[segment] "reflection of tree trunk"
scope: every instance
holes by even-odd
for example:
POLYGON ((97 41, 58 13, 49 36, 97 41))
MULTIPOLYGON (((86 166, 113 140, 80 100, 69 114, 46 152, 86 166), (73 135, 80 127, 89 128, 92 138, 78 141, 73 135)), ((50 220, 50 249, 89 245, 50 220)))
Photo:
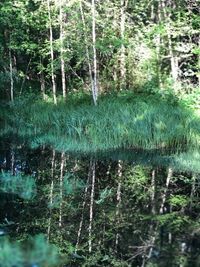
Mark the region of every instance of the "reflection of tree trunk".
POLYGON ((56 153, 54 149, 53 151, 51 163, 51 181, 50 192, 49 196, 50 206, 49 219, 48 223, 47 236, 47 240, 49 243, 50 237, 51 228, 52 216, 52 209, 53 199, 54 183, 54 175, 55 163, 55 159, 56 153))
POLYGON ((160 214, 163 214, 164 212, 164 208, 166 200, 168 188, 173 175, 173 171, 172 168, 169 167, 168 170, 168 172, 165 186, 164 191, 162 195, 161 203, 160 208, 160 214))
POLYGON ((89 223, 89 228, 88 226, 89 234, 89 242, 88 240, 89 248, 89 253, 93 252, 92 251, 92 231, 93 215, 93 209, 94 201, 95 185, 95 180, 96 176, 95 167, 95 161, 93 160, 91 160, 90 164, 91 172, 91 176, 92 180, 91 189, 90 202, 90 206, 89 223))
POLYGON ((12 175, 15 175, 15 166, 14 168, 15 162, 15 153, 12 147, 11 152, 11 171, 12 175))
MULTIPOLYGON (((141 267, 144 267, 146 264, 147 260, 149 260, 152 256, 153 249, 158 235, 159 225, 158 221, 153 228, 153 224, 151 224, 150 228, 150 232, 152 232, 149 240, 147 243, 148 245, 144 251, 143 256, 143 261, 141 267), (147 252, 148 250, 148 254, 147 256, 147 252)), ((166 201, 167 193, 169 186, 171 180, 173 175, 173 171, 172 168, 169 167, 166 181, 164 191, 162 194, 161 204, 160 205, 159 214, 163 214, 164 212, 164 208, 166 201)), ((152 183, 155 187, 155 171, 153 171, 152 174, 152 183)), ((171 243, 171 237, 170 232, 168 238, 169 243, 171 243)), ((153 198, 153 193, 152 196, 153 198)), ((154 196, 155 198, 155 195, 154 196)))
MULTIPOLYGON (((122 178, 122 162, 120 159, 118 162, 118 171, 117 169, 118 177, 118 184, 116 197, 117 201, 116 212, 116 217, 117 227, 119 227, 120 221, 119 215, 120 215, 121 196, 121 192, 122 178)), ((119 232, 117 232, 115 239, 115 247, 117 253, 117 250, 119 242, 119 232)))
POLYGON ((54 70, 54 58, 53 43, 53 39, 52 22, 51 13, 50 0, 47 0, 48 11, 49 23, 49 27, 50 41, 50 45, 51 61, 51 74, 52 84, 53 94, 54 104, 57 104, 56 90, 56 86, 54 70))
POLYGON ((63 0, 60 0, 60 52, 61 68, 62 84, 63 97, 65 100, 66 96, 66 86, 65 69, 64 55, 63 42, 64 37, 63 20, 63 0))
POLYGON ((61 157, 60 175, 60 198, 59 196, 60 201, 59 216, 59 227, 62 227, 62 223, 63 207, 63 180, 64 174, 65 158, 65 154, 66 153, 62 152, 61 157))
POLYGON ((12 56, 11 50, 9 47, 9 53, 10 67, 10 96, 12 103, 14 100, 14 84, 13 75, 13 71, 12 56))
POLYGON ((190 192, 190 208, 189 206, 190 212, 192 210, 194 197, 196 189, 196 176, 195 173, 192 177, 191 194, 190 192))
POLYGON ((84 211, 86 204, 86 200, 88 191, 88 187, 90 179, 91 173, 90 174, 90 169, 89 169, 87 182, 86 185, 84 193, 84 198, 82 206, 82 210, 81 219, 79 225, 78 233, 77 236, 77 240, 75 248, 75 252, 77 252, 80 240, 81 233, 83 224, 84 212, 84 211))
POLYGON ((155 169, 152 170, 151 183, 152 192, 151 196, 151 200, 152 212, 151 210, 153 216, 154 215, 156 214, 155 199, 155 192, 156 188, 155 183, 155 169))

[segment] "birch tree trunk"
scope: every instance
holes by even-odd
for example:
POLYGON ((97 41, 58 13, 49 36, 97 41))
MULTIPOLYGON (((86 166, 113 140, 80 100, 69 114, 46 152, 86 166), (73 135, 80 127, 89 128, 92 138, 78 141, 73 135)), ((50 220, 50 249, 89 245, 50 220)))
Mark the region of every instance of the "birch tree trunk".
POLYGON ((60 8, 59 6, 60 10, 60 52, 61 68, 62 84, 62 86, 63 98, 66 99, 66 84, 65 69, 64 52, 63 42, 64 40, 64 31, 63 26, 64 28, 63 21, 64 18, 63 13, 63 4, 64 6, 63 0, 60 0, 60 8))
MULTIPOLYGON (((200 53, 198 56, 198 66, 197 70, 198 82, 199 88, 200 86, 200 53)), ((200 34, 199 37, 198 44, 198 48, 200 51, 200 34)))
MULTIPOLYGON (((162 87, 161 72, 161 35, 158 31, 156 38, 155 39, 156 50, 157 66, 157 70, 158 84, 159 88, 161 88, 162 90, 163 85, 162 87)), ((161 22, 161 3, 159 0, 158 7, 157 18, 159 25, 161 22)), ((153 3, 152 5, 154 5, 153 3)), ((153 18, 152 19, 153 21, 153 18)))
POLYGON ((96 46, 96 11, 95 0, 92 0, 92 38, 93 56, 93 76, 92 74, 93 80, 93 92, 92 90, 93 96, 93 100, 95 105, 97 105, 98 92, 97 75, 97 63, 96 46))
POLYGON ((172 40, 170 29, 170 18, 168 13, 167 15, 167 10, 165 2, 165 0, 162 1, 162 6, 163 10, 164 18, 166 25, 167 34, 167 38, 169 53, 170 58, 171 70, 172 79, 173 79, 175 86, 175 90, 176 88, 176 87, 178 79, 178 56, 177 58, 174 54, 172 40))
POLYGON ((40 74, 40 86, 43 100, 45 100, 45 83, 44 74, 42 71, 40 74))
POLYGON ((90 164, 91 172, 91 177, 92 179, 90 200, 90 206, 89 221, 89 225, 88 229, 89 233, 89 239, 88 243, 89 247, 89 253, 93 252, 92 251, 92 231, 93 215, 94 198, 95 188, 95 182, 96 174, 95 167, 96 169, 95 162, 94 160, 91 160, 90 164))
POLYGON ((120 5, 121 3, 120 14, 121 12, 120 27, 120 33, 122 42, 120 54, 120 90, 124 89, 126 86, 126 71, 125 60, 126 62, 125 55, 125 47, 124 43, 125 31, 125 22, 126 18, 125 11, 128 4, 128 0, 121 0, 120 5))
POLYGON ((53 42, 53 37, 52 24, 51 13, 50 0, 47 0, 48 12, 49 22, 49 26, 50 42, 50 46, 51 62, 51 72, 52 86, 53 96, 54 104, 57 104, 56 90, 56 86, 54 70, 54 59, 53 42))
POLYGON ((12 103, 14 100, 14 84, 13 75, 13 71, 12 56, 11 50, 9 47, 9 59, 10 75, 10 98, 12 103))
MULTIPOLYGON (((83 25, 84 42, 85 46, 86 56, 88 65, 89 73, 90 80, 91 84, 92 95, 94 96, 94 84, 92 72, 92 68, 90 60, 89 50, 88 45, 88 40, 86 32, 87 32, 86 30, 86 26, 84 13, 83 11, 82 0, 80 0, 80 9, 81 17, 83 25)), ((94 98, 93 96, 93 100, 94 102, 94 98)))

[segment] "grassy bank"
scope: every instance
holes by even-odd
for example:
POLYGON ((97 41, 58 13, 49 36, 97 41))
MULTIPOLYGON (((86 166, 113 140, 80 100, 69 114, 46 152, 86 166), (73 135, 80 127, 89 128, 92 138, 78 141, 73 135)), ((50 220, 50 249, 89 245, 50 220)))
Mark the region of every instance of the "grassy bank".
POLYGON ((72 97, 65 103, 61 102, 56 106, 49 102, 45 102, 35 99, 19 99, 4 112, 1 131, 1 135, 15 134, 20 138, 27 139, 33 148, 43 144, 51 146, 61 151, 76 152, 94 152, 110 150, 122 148, 128 149, 132 148, 147 149, 167 149, 180 150, 193 147, 198 147, 200 144, 200 117, 196 115, 193 110, 172 99, 170 101, 164 100, 154 95, 137 95, 130 94, 126 95, 101 97, 97 108, 91 103, 90 99, 86 96, 80 98, 72 97))

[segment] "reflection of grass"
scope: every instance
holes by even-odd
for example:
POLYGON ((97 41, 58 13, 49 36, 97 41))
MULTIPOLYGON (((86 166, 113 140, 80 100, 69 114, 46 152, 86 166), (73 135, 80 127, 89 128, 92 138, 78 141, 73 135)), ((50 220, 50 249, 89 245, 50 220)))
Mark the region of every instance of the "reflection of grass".
POLYGON ((177 150, 189 147, 197 147, 200 143, 200 118, 187 108, 182 105, 172 101, 168 102, 161 99, 156 96, 133 95, 128 95, 118 97, 110 96, 102 97, 97 107, 93 106, 86 97, 83 101, 74 99, 66 103, 60 103, 56 106, 50 103, 45 103, 37 100, 33 105, 30 101, 23 102, 23 109, 21 104, 16 103, 12 110, 12 114, 7 117, 6 123, 3 132, 6 133, 15 129, 19 137, 30 138, 34 147, 44 144, 48 144, 59 150, 63 150, 71 152, 93 152, 119 148, 140 148, 144 149, 171 148, 177 150))
POLYGON ((4 267, 19 266, 17 267, 32 266, 57 266, 59 260, 58 259, 58 249, 53 245, 47 244, 47 243, 44 236, 42 235, 38 235, 33 238, 30 238, 26 244, 22 244, 19 242, 10 242, 7 238, 3 239, 0 240, 0 251, 1 249, 0 258, 0 266, 4 267))
POLYGON ((18 175, 14 176, 10 174, 12 173, 7 172, 7 173, 2 172, 0 175, 0 192, 12 193, 16 194, 20 197, 24 199, 30 199, 34 197, 36 193, 36 187, 34 178, 30 176, 26 176, 18 175))

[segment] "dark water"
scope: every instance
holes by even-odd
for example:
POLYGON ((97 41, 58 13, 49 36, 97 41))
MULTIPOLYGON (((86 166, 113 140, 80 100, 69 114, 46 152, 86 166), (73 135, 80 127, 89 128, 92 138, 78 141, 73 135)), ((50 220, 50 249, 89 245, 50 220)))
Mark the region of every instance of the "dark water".
POLYGON ((0 266, 120 266, 146 266, 150 267, 159 266, 200 266, 200 190, 199 173, 185 170, 177 170, 165 156, 167 152, 160 156, 166 160, 161 162, 157 151, 117 151, 102 155, 72 155, 55 151, 45 147, 34 150, 29 149, 23 144, 12 144, 8 141, 1 142, 0 159, 1 174, 0 181, 0 239, 1 245, 0 266))

